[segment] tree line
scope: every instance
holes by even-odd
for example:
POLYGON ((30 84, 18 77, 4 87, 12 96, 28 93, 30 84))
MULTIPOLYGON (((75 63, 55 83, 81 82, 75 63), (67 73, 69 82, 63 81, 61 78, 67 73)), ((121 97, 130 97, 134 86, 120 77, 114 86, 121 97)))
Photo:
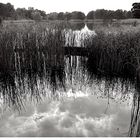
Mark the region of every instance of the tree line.
POLYGON ((0 18, 5 20, 10 19, 18 20, 19 19, 29 19, 38 20, 45 19, 46 17, 46 12, 41 10, 35 9, 32 7, 27 8, 29 9, 23 8, 19 8, 15 9, 13 5, 10 3, 5 4, 1 3, 0 4, 0 18))
POLYGON ((64 13, 62 12, 58 13, 54 12, 49 14, 47 14, 47 18, 50 20, 66 20, 77 19, 81 20, 88 19, 86 20, 90 19, 88 20, 99 19, 125 19, 132 18, 133 16, 131 11, 121 10, 115 10, 117 11, 109 10, 102 9, 98 9, 95 11, 91 11, 86 15, 82 12, 79 11, 75 11, 71 13, 68 12, 64 13))
POLYGON ((86 16, 83 12, 79 11, 67 12, 62 12, 56 13, 58 12, 54 12, 47 14, 46 13, 46 12, 41 10, 35 9, 32 7, 27 8, 29 9, 23 8, 19 8, 15 9, 13 5, 10 3, 5 4, 1 3, 0 4, 0 15, 1 19, 16 19, 14 20, 21 19, 27 19, 40 20, 44 19, 53 20, 70 20, 74 19, 83 20, 88 19, 86 20, 99 19, 123 19, 132 18, 133 16, 133 12, 131 10, 129 11, 118 9, 120 10, 112 10, 98 9, 94 11, 90 11, 86 16))

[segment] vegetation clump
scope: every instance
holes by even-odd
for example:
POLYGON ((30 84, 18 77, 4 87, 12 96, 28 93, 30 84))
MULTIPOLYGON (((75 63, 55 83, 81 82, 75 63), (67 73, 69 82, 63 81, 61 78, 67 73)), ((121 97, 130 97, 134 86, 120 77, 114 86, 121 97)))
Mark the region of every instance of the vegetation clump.
POLYGON ((118 32, 96 31, 96 35, 97 36, 93 35, 85 39, 84 42, 85 46, 90 52, 87 63, 87 67, 90 73, 102 74, 107 76, 111 76, 129 78, 134 80, 136 77, 136 73, 138 66, 139 68, 140 48, 140 35, 139 31, 134 31, 134 32, 121 29, 119 32, 118 32))

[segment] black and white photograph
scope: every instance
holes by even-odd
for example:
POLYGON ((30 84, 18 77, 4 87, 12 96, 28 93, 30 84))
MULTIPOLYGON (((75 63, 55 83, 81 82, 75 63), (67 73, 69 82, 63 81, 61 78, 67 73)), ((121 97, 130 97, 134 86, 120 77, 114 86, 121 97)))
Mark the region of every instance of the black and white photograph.
POLYGON ((49 138, 68 137, 72 138, 77 137, 85 138, 90 137, 96 138, 119 137, 133 137, 135 138, 140 136, 140 0, 0 0, 0 138, 12 137, 49 138))

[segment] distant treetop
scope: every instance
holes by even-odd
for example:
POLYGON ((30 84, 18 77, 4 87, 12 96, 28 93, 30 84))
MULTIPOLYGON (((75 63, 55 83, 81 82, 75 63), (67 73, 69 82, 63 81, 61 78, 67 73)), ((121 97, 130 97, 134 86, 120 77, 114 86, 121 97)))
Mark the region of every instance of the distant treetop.
POLYGON ((140 18, 140 3, 134 3, 132 4, 133 8, 131 10, 134 18, 140 18))

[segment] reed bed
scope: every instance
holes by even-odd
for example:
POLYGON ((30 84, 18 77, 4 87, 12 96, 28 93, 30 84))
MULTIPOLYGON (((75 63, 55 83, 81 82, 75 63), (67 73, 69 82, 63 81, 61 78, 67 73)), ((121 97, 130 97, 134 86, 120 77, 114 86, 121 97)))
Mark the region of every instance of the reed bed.
POLYGON ((106 76, 117 77, 128 78, 132 80, 135 80, 136 76, 136 72, 139 66, 140 50, 140 34, 139 30, 126 30, 122 28, 117 29, 119 30, 113 31, 111 30, 109 31, 105 29, 105 31, 101 29, 100 30, 96 30, 96 35, 93 35, 88 37, 83 41, 84 45, 90 52, 87 63, 87 67, 90 73, 92 73, 101 74, 106 76))
MULTIPOLYGON (((76 72, 78 72, 77 67, 79 63, 82 63, 83 76, 89 73, 88 79, 91 83, 92 79, 104 77, 111 77, 106 81, 112 80, 111 84, 116 82, 112 79, 115 77, 134 80, 136 76, 136 72, 139 65, 139 60, 140 52, 139 48, 140 40, 140 34, 135 28, 134 32, 128 30, 124 27, 118 28, 113 28, 109 29, 104 27, 97 30, 95 29, 96 34, 82 35, 78 32, 82 36, 80 44, 79 42, 80 47, 85 47, 89 53, 86 58, 81 56, 81 58, 77 60, 77 58, 73 59, 70 55, 68 56, 70 67, 66 73, 67 66, 66 61, 64 46, 71 47, 75 47, 75 44, 77 44, 77 35, 73 32, 68 30, 67 25, 61 23, 57 23, 57 25, 53 23, 33 23, 29 24, 11 24, 3 25, 0 29, 0 82, 1 86, 0 87, 1 91, 0 95, 9 106, 22 106, 23 98, 25 98, 25 95, 30 93, 32 97, 35 96, 39 101, 40 97, 40 92, 44 93, 43 89, 45 89, 47 84, 51 89, 53 95, 57 89, 61 89, 66 90, 65 86, 67 81, 68 80, 72 82, 76 72), (44 81, 47 83, 45 85, 44 81), (67 78, 69 74, 69 78, 67 78)), ((127 84, 127 82, 121 81, 123 83, 127 84)))
POLYGON ((63 64, 62 60, 63 60, 64 53, 63 46, 65 45, 65 41, 64 34, 61 29, 57 28, 43 28, 36 25, 37 26, 24 27, 21 29, 17 29, 15 26, 15 29, 1 29, 0 36, 0 53, 1 58, 0 63, 3 66, 0 68, 6 68, 7 70, 22 71, 28 70, 30 69, 34 71, 37 69, 41 71, 42 68, 44 64, 50 67, 61 65, 63 66, 63 64), (59 63, 60 60, 62 63, 59 63), (46 62, 43 61, 45 60, 46 62))
POLYGON ((9 104, 9 106, 20 106, 19 103, 23 103, 20 101, 23 101, 22 97, 26 94, 27 90, 26 88, 28 87, 29 91, 31 91, 31 95, 33 95, 39 98, 39 92, 37 82, 37 80, 43 81, 43 79, 49 82, 52 90, 54 91, 58 88, 64 88, 65 77, 64 68, 65 64, 64 57, 64 45, 66 44, 65 39, 65 33, 63 30, 63 25, 59 26, 53 25, 49 26, 45 26, 38 24, 33 24, 29 25, 11 25, 9 26, 7 25, 0 28, 0 78, 1 90, 0 97, 2 97, 5 102, 9 104), (24 85, 28 83, 28 86, 24 85))

